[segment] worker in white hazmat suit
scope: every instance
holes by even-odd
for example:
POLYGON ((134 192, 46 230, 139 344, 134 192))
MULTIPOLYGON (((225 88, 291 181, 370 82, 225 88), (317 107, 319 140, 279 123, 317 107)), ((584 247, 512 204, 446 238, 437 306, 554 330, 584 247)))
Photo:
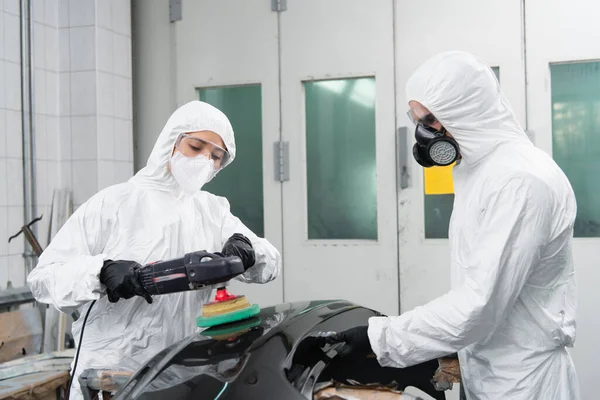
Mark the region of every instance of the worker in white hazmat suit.
MULTIPOLYGON (((211 105, 193 100, 176 110, 167 122, 156 143, 146 166, 127 182, 110 187, 94 195, 71 216, 41 256, 37 266, 28 276, 28 284, 37 301, 53 305, 64 313, 79 309, 83 317, 93 300, 97 300, 86 323, 76 375, 88 368, 118 368, 122 365, 139 365, 161 350, 196 331, 195 319, 201 312, 202 305, 211 299, 211 289, 200 290, 150 297, 136 280, 133 271, 146 263, 180 257, 187 253, 202 250, 240 256, 247 271, 238 278, 245 282, 265 283, 277 278, 282 261, 279 252, 266 240, 258 237, 231 213, 228 201, 199 189, 233 160, 236 152, 233 129, 227 117, 211 105)), ((82 317, 73 324, 73 333, 77 343, 82 330, 82 317)), ((81 398, 77 375, 73 381, 72 398, 81 398)))
POLYGON ((579 388, 575 369, 567 348, 573 346, 575 338, 576 285, 572 253, 573 228, 576 214, 576 201, 569 181, 551 157, 533 145, 520 126, 491 69, 473 56, 460 52, 445 52, 430 59, 417 69, 407 83, 410 116, 417 125, 415 135, 417 140, 412 154, 422 166, 447 165, 457 161, 453 171, 455 198, 449 233, 451 251, 452 287, 451 292, 399 316, 370 318, 368 327, 358 327, 335 335, 329 341, 346 342, 348 349, 360 353, 374 351, 381 365, 402 368, 458 352, 466 399, 557 400, 579 400, 579 388))

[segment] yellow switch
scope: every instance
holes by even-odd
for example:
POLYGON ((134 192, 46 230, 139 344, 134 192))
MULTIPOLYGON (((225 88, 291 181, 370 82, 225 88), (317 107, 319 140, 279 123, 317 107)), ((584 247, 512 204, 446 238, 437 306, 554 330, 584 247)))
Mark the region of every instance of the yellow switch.
POLYGON ((444 167, 437 166, 429 168, 424 168, 424 175, 425 193, 426 195, 447 194, 453 194, 454 192, 452 174, 452 170, 455 164, 444 167))

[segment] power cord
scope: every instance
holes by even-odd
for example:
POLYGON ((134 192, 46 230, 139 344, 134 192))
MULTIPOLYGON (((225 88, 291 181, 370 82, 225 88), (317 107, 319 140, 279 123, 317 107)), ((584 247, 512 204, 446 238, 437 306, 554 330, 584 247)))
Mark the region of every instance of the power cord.
POLYGON ((70 396, 70 391, 75 374, 78 362, 84 331, 88 317, 92 308, 96 302, 96 300, 93 300, 88 309, 82 323, 81 331, 78 345, 74 364, 72 373, 69 382, 66 393, 66 400, 69 400, 70 396))

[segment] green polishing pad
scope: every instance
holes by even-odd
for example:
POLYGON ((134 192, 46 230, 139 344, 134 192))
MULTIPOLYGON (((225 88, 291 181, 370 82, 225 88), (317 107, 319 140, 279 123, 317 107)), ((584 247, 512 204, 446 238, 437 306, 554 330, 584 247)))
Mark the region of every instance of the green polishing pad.
POLYGON ((199 316, 196 320, 198 327, 210 327, 218 325, 221 325, 249 318, 256 315, 260 313, 260 308, 256 303, 247 308, 209 317, 205 317, 199 316))
POLYGON ((201 332, 201 335, 217 339, 227 338, 235 335, 241 332, 243 332, 260 325, 261 321, 260 317, 252 317, 245 320, 235 322, 223 325, 224 326, 214 326, 207 329, 201 332))

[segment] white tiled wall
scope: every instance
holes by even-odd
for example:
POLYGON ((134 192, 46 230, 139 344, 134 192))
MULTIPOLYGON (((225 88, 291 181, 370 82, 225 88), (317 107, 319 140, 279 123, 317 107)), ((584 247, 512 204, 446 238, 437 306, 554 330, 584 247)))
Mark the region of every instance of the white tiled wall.
POLYGON ((21 97, 20 78, 21 74, 19 37, 20 31, 20 18, 19 1, 13 0, 6 0, 1 2, 0 17, 0 128, 1 132, 0 137, 0 191, 5 192, 0 197, 0 289, 4 289, 10 280, 14 286, 22 286, 24 278, 24 263, 21 255, 23 251, 23 239, 18 240, 8 243, 8 237, 17 231, 22 224, 23 214, 22 152, 21 129, 21 97))
MULTIPOLYGON (((60 188, 71 188, 75 209, 100 189, 127 180, 133 173, 131 38, 130 2, 126 0, 32 0, 34 4, 33 15, 33 27, 36 161, 38 213, 45 216, 37 226, 40 243, 45 247, 48 242, 48 230, 53 190, 60 188)), ((23 285, 25 276, 23 257, 24 243, 22 237, 8 244, 7 239, 23 225, 23 181, 20 61, 20 17, 19 0, 0 0, 0 290, 6 288, 8 281, 15 287, 23 285)))

